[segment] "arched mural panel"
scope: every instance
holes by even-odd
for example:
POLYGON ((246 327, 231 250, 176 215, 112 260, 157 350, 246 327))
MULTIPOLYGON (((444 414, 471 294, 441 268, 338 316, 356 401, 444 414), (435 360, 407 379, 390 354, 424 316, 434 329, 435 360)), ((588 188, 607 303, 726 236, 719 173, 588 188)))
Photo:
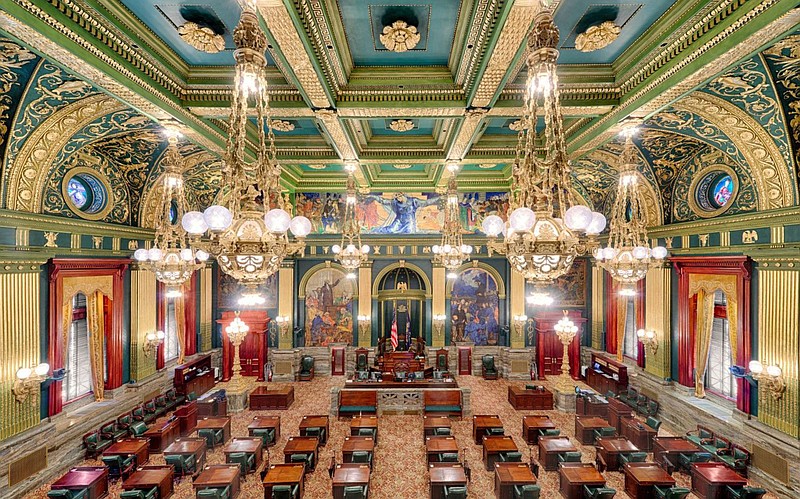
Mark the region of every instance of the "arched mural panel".
POLYGON ((500 304, 500 296, 503 292, 493 274, 483 268, 471 267, 460 271, 452 284, 450 296, 450 317, 453 342, 462 341, 471 341, 476 345, 497 345, 499 336, 500 304))
POLYGON ((326 346, 333 343, 343 343, 352 344, 354 324, 353 314, 354 310, 355 280, 347 278, 345 272, 338 268, 326 266, 315 271, 310 271, 308 279, 304 279, 303 289, 305 300, 305 332, 306 346, 326 346))

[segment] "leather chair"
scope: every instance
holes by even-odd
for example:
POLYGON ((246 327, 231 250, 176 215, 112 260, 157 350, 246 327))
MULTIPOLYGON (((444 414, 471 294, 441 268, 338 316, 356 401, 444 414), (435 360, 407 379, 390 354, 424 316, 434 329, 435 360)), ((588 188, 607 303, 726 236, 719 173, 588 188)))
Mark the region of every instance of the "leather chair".
POLYGON ((109 440, 113 441, 119 439, 124 438, 128 433, 127 429, 119 426, 115 420, 105 423, 100 429, 100 435, 102 439, 109 440))
POLYGON ((372 440, 375 440, 377 436, 377 428, 359 428, 358 431, 358 436, 365 437, 370 437, 374 439, 372 440))
POLYGON ((180 476, 189 475, 193 475, 196 471, 197 462, 194 454, 187 455, 175 454, 170 455, 165 455, 164 458, 167 465, 173 465, 176 475, 180 476))
POLYGON ((451 429, 442 427, 440 428, 434 428, 433 432, 435 436, 450 436, 451 434, 451 429))
POLYGON ((207 448, 211 449, 218 445, 222 444, 224 435, 223 430, 219 429, 202 428, 198 430, 198 437, 205 439, 207 444, 207 448))
POLYGON ((302 463, 306 465, 306 469, 309 471, 313 470, 315 465, 314 460, 314 453, 299 453, 295 454, 290 454, 290 462, 295 463, 302 463))
POLYGON ((457 453, 439 453, 438 456, 439 462, 449 462, 454 463, 459 462, 459 454, 457 453))
POLYGON ((196 492, 196 499, 230 499, 231 495, 230 486, 223 487, 216 487, 201 489, 196 492))
POLYGON ((313 379, 314 375, 314 357, 306 355, 301 358, 300 367, 300 371, 298 375, 298 381, 309 381, 313 379))
POLYGON ((449 355, 447 349, 440 349, 436 351, 435 363, 436 369, 442 372, 449 372, 449 355))
POLYGON ((351 455, 351 463, 360 463, 369 464, 370 468, 372 468, 372 458, 373 456, 371 452, 365 451, 354 451, 351 455))
POLYGON ((142 421, 134 421, 129 427, 129 434, 135 438, 140 437, 148 430, 148 426, 142 421))
POLYGON ((540 438, 541 437, 558 436, 560 436, 560 430, 558 429, 540 429, 538 430, 540 438))
POLYGON ((728 497, 732 499, 761 499, 765 495, 767 491, 765 489, 761 488, 745 486, 746 487, 737 487, 727 486, 728 497))
POLYGON ((140 421, 144 422, 145 420, 145 414, 143 406, 138 406, 133 409, 131 413, 132 415, 133 421, 140 421))
POLYGON ((226 453, 226 464, 238 464, 240 467, 240 472, 242 476, 255 471, 255 457, 252 453, 238 452, 226 453))
POLYGON ((541 489, 539 485, 527 484, 522 486, 518 485, 513 485, 513 493, 514 499, 540 499, 541 489))
POLYGON ((688 454, 679 454, 678 458, 678 462, 679 468, 683 470, 687 473, 691 473, 691 468, 692 464, 697 463, 703 463, 708 462, 713 458, 712 454, 704 452, 688 454))
POLYGON ((47 499, 86 499, 88 496, 88 489, 77 490, 61 489, 53 489, 47 492, 47 499))
POLYGON ((143 421, 148 424, 156 420, 158 416, 157 411, 155 400, 151 400, 144 403, 143 408, 144 417, 143 421))
POLYGON ((122 415, 117 418, 117 423, 118 427, 122 428, 127 432, 130 426, 133 422, 132 414, 129 412, 122 415))
POLYGON ((714 432, 711 430, 702 426, 698 425, 696 430, 692 431, 688 431, 686 434, 686 439, 698 445, 703 445, 714 439, 714 432))
POLYGON ((614 391, 610 390, 608 390, 605 394, 605 398, 616 398, 617 396, 617 395, 614 391))
POLYGON ((443 489, 445 499, 466 499, 467 495, 467 488, 463 486, 444 486, 443 489))
POLYGON ((583 490, 585 499, 610 499, 614 497, 616 493, 616 489, 605 487, 591 487, 584 484, 583 490))
POLYGON ((661 425, 661 421, 660 421, 656 419, 651 416, 648 416, 645 422, 645 424, 657 432, 658 432, 659 429, 661 425))
POLYGON ((194 391, 190 392, 186 395, 186 401, 189 402, 196 401, 198 397, 194 391))
POLYGON ((305 429, 305 436, 309 436, 318 437, 321 445, 323 445, 326 441, 326 433, 324 427, 309 427, 305 429))
POLYGON ((641 415, 649 417, 656 415, 659 409, 659 402, 652 400, 648 400, 647 405, 639 411, 641 415))
POLYGON ((488 436, 501 436, 505 435, 504 428, 486 428, 485 431, 485 435, 488 436))
POLYGON ((501 462, 522 462, 522 453, 517 451, 510 451, 508 452, 500 452, 498 455, 501 462))
POLYGON ((593 430, 594 439, 595 443, 598 438, 605 437, 612 437, 616 435, 616 427, 603 427, 593 430))
POLYGON ((621 453, 618 458, 620 467, 622 467, 627 463, 641 462, 645 462, 647 457, 647 452, 630 452, 628 453, 621 453))
POLYGON ((95 430, 83 435, 83 442, 86 448, 86 455, 88 459, 92 459, 100 454, 113 443, 113 440, 102 438, 100 432, 95 430))
POLYGON ((275 439, 276 433, 275 429, 271 428, 257 428, 252 430, 252 436, 261 438, 264 449, 265 448, 275 443, 275 439))
POLYGON ((298 495, 299 491, 299 485, 296 484, 292 486, 288 485, 276 485, 272 487, 272 499, 296 499, 298 495))
POLYGON ((483 378, 487 380, 494 380, 498 379, 498 374, 497 370, 495 366, 494 356, 486 354, 482 358, 482 370, 483 378))
POLYGON ((156 418, 160 417, 167 413, 168 409, 168 404, 167 399, 165 395, 158 395, 154 400, 156 411, 156 418))
POLYGON ((688 496, 691 491, 690 489, 682 487, 660 487, 662 486, 654 486, 655 497, 658 499, 683 499, 688 496))
POLYGON ((360 349, 356 351, 355 371, 359 372, 368 370, 368 351, 365 349, 360 349))
POLYGON ((343 499, 366 499, 368 492, 368 485, 362 486, 348 486, 344 487, 343 492, 343 499))
POLYGON ((109 468, 109 478, 125 478, 128 474, 132 472, 136 463, 135 455, 132 455, 125 457, 118 455, 112 455, 110 456, 101 456, 101 460, 105 466, 109 468))
POLYGON ((179 396, 174 388, 166 390, 165 395, 167 402, 167 410, 170 411, 174 410, 175 408, 183 403, 185 399, 185 397, 181 395, 179 396))
POLYGON ((158 496, 158 487, 153 487, 147 491, 137 490, 129 490, 121 492, 120 499, 156 499, 158 496))
POLYGON ((557 454, 558 463, 581 463, 582 454, 579 452, 566 452, 557 454))

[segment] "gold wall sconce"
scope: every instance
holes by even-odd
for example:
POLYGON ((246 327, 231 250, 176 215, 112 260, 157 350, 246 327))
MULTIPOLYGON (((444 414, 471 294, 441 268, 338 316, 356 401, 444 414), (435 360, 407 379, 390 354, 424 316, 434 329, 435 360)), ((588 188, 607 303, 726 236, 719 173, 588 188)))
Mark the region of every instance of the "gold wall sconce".
POLYGON ((164 332, 159 330, 155 332, 148 332, 145 336, 145 341, 143 345, 144 354, 149 357, 153 353, 154 353, 159 346, 163 343, 166 336, 164 332))
POLYGON ((12 390, 17 402, 22 403, 26 400, 28 396, 33 395, 39 388, 41 383, 49 379, 50 367, 49 363, 41 363, 34 367, 23 367, 17 370, 16 377, 12 390))
POLYGON ((770 393, 774 400, 779 400, 782 396, 786 389, 785 381, 782 375, 782 371, 780 367, 776 365, 769 365, 765 367, 759 360, 752 360, 749 364, 749 373, 745 377, 749 377, 763 385, 770 393))
POLYGON ((644 329, 639 329, 636 333, 639 341, 644 345, 646 350, 650 352, 651 356, 655 356, 658 349, 659 344, 656 335, 656 331, 651 329, 646 330, 644 329))
POLYGON ((274 318, 281 336, 286 335, 289 329, 290 325, 290 318, 287 316, 278 316, 274 318))

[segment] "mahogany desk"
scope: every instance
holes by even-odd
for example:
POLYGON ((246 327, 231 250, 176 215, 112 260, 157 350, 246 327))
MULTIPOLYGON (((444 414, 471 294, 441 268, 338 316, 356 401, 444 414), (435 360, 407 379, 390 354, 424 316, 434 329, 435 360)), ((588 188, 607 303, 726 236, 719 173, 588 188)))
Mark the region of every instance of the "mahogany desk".
POLYGON ((678 458, 679 454, 693 454, 705 451, 692 442, 682 437, 655 437, 653 440, 653 461, 660 464, 667 460, 674 468, 678 469, 678 458))
POLYGON ((229 454, 234 453, 241 452, 254 455, 255 461, 253 471, 256 471, 261 466, 263 450, 263 440, 259 437, 234 437, 224 448, 224 453, 227 461, 229 454))
POLYGON ((494 464, 499 461, 499 454, 503 452, 517 452, 518 449, 511 436, 485 436, 483 442, 483 459, 485 464, 486 470, 491 472, 494 468, 494 464))
POLYGON ((729 485, 734 487, 747 485, 747 480, 737 473, 729 468, 723 463, 694 463, 692 466, 692 492, 702 499, 725 499, 728 497, 726 487, 729 485))
POLYGON ((575 423, 575 436, 581 444, 588 445, 592 445, 594 442, 594 430, 610 426, 607 420, 596 416, 576 416, 575 423))
POLYGON ((227 397, 222 397, 219 390, 209 393, 208 393, 197 400, 198 414, 201 417, 208 417, 227 416, 227 397))
POLYGON ((539 430, 556 429, 556 425, 552 421, 548 415, 532 415, 530 416, 524 416, 522 426, 522 435, 526 442, 531 445, 534 445, 538 443, 539 435, 539 430))
POLYGON ((284 463, 291 463, 291 454, 303 454, 312 453, 314 466, 316 467, 318 457, 319 437, 314 437, 297 436, 288 438, 284 451, 284 463))
POLYGON ((618 399, 614 398, 608 398, 608 418, 609 426, 615 427, 618 434, 621 434, 621 419, 632 417, 633 411, 631 407, 618 399))
POLYGON ((586 485, 590 487, 604 487, 606 482, 602 474, 590 463, 563 463, 559 470, 560 480, 560 491, 563 497, 567 499, 583 499, 583 486, 586 485))
POLYGON ((165 499, 171 496, 173 492, 173 477, 174 471, 172 465, 167 466, 147 466, 139 468, 127 479, 123 483, 123 490, 140 490, 144 492, 148 491, 154 487, 158 487, 158 498, 165 499))
POLYGON ((169 455, 179 455, 183 456, 194 455, 196 464, 195 477, 205 467, 206 455, 206 440, 203 438, 180 438, 164 449, 163 454, 165 457, 169 455))
POLYGON ((438 462, 438 454, 445 453, 458 453, 459 449, 454 436, 428 436, 425 438, 426 442, 427 463, 438 462))
POLYGON ((452 429, 450 418, 446 416, 423 416, 423 427, 424 429, 423 438, 426 436, 430 436, 434 435, 434 430, 437 428, 445 428, 452 429))
POLYGON ((516 485, 520 486, 531 484, 536 484, 536 477, 531 471, 528 464, 520 463, 494 463, 495 479, 495 495, 496 499, 513 499, 513 487, 516 485))
POLYGON ((51 485, 51 489, 64 489, 78 491, 88 489, 87 499, 100 499, 106 496, 108 492, 108 468, 104 466, 102 467, 77 467, 73 468, 51 485))
POLYGON ((275 432, 275 437, 272 443, 268 443, 268 447, 275 445, 280 436, 280 416, 255 416, 252 421, 248 426, 248 432, 249 436, 254 437, 253 430, 260 429, 273 429, 275 432))
POLYGON ((669 487, 675 486, 676 481, 670 476, 657 463, 628 463, 623 466, 623 471, 625 475, 625 491, 633 499, 650 499, 655 497, 654 486, 669 487))
POLYGON ((542 437, 538 439, 539 459, 540 463, 546 471, 556 471, 558 468, 558 460, 557 456, 559 453, 572 452, 577 452, 578 450, 571 442, 567 436, 556 436, 552 437, 542 437))
POLYGON ((507 394, 508 401, 516 410, 553 410, 553 393, 547 390, 531 390, 516 386, 509 386, 507 394))
POLYGON ((444 487, 460 486, 467 487, 467 480, 464 468, 460 463, 429 463, 429 470, 430 487, 429 496, 432 499, 443 499, 445 495, 443 491, 444 487))
POLYGON ((107 448, 102 454, 106 456, 118 455, 125 457, 132 455, 135 455, 136 466, 142 466, 149 460, 148 440, 143 438, 128 438, 117 441, 107 448))
POLYGON ((193 484, 195 492, 207 488, 222 488, 230 486, 231 494, 231 499, 233 499, 238 495, 240 487, 240 465, 210 465, 194 479, 193 484))
POLYGON ((378 428, 378 416, 353 416, 350 423, 351 436, 358 436, 359 429, 367 429, 374 430, 375 440, 375 444, 377 444, 378 434, 377 430, 378 428))
POLYGON ((342 499, 344 494, 344 488, 347 486, 360 486, 369 485, 370 475, 370 470, 369 465, 358 463, 346 463, 342 464, 337 464, 332 480, 333 499, 342 499))
POLYGON ((621 421, 622 430, 619 434, 631 440, 640 450, 650 452, 653 447, 653 438, 657 435, 657 431, 632 417, 630 418, 626 418, 621 421))
POLYGON ((142 436, 149 439, 149 451, 152 453, 160 453, 176 439, 180 437, 180 424, 177 418, 167 421, 160 426, 154 426, 148 429, 142 436))
POLYGON ((205 417, 197 421, 196 430, 204 429, 221 430, 223 431, 223 439, 222 444, 225 444, 231 438, 231 421, 230 417, 224 416, 220 416, 216 417, 205 417))
POLYGON ((326 415, 311 415, 303 417, 300 422, 299 427, 300 436, 306 436, 306 429, 308 428, 315 427, 324 428, 324 435, 320 437, 320 445, 323 446, 326 444, 329 432, 329 417, 326 415))
POLYGON ((608 418, 609 407, 609 403, 607 400, 596 395, 591 395, 587 397, 578 396, 576 402, 576 415, 596 416, 606 418, 608 418))
POLYGON ((278 485, 288 485, 291 487, 298 485, 298 499, 302 499, 304 491, 304 485, 305 465, 301 463, 282 463, 280 464, 273 464, 269 466, 267 473, 263 481, 264 495, 264 499, 272 499, 272 487, 278 485))
MULTIPOLYGON (((596 445, 597 452, 596 455, 598 463, 601 462, 605 464, 605 470, 610 471, 617 471, 619 468, 619 455, 622 453, 636 452, 640 450, 625 437, 602 437, 597 440, 596 445)), ((603 468, 598 464, 598 470, 603 471, 603 468)))
POLYGON ((254 391, 250 393, 249 404, 251 410, 264 410, 277 409, 284 410, 289 408, 292 404, 294 400, 294 389, 291 385, 279 388, 269 388, 266 386, 258 386, 254 391))
POLYGON ((352 462, 352 454, 356 451, 365 451, 370 453, 374 453, 374 441, 372 437, 360 436, 349 436, 344 438, 341 451, 342 451, 343 461, 346 463, 352 462))
POLYGON ((482 443, 485 431, 490 428, 503 428, 502 420, 496 415, 474 415, 472 421, 473 425, 473 437, 475 444, 479 445, 482 443))
POLYGON ((180 435, 184 437, 192 433, 194 430, 197 423, 197 406, 196 401, 192 401, 177 409, 173 415, 177 416, 180 426, 180 435))

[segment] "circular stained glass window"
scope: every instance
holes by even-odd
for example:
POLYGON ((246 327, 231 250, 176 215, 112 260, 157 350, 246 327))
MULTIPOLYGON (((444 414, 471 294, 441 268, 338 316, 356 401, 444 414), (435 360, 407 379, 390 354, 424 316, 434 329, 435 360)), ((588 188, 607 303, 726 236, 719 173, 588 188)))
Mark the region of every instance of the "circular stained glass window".
POLYGON ((718 215, 724 212, 732 205, 738 190, 738 183, 735 174, 727 168, 725 169, 714 169, 704 174, 700 175, 699 180, 694 183, 694 195, 696 206, 696 210, 700 215, 705 217, 718 215))
POLYGON ((110 207, 107 182, 103 180, 90 168, 80 167, 72 170, 64 177, 63 192, 64 198, 71 209, 81 217, 94 220, 101 218, 107 213, 110 207))

